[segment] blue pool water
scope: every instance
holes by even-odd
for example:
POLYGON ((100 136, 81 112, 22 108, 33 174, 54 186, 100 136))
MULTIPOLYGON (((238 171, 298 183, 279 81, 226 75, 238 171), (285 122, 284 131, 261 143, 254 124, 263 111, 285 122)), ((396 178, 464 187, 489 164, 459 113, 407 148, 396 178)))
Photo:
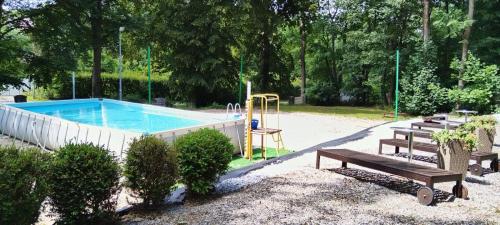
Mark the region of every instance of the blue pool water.
POLYGON ((68 120, 85 124, 112 128, 126 130, 134 132, 147 133, 151 133, 194 126, 205 124, 201 121, 182 117, 182 115, 172 114, 162 111, 150 106, 139 104, 122 102, 111 100, 95 101, 70 101, 64 104, 34 104, 28 103, 11 105, 19 108, 38 113, 57 117, 68 120))

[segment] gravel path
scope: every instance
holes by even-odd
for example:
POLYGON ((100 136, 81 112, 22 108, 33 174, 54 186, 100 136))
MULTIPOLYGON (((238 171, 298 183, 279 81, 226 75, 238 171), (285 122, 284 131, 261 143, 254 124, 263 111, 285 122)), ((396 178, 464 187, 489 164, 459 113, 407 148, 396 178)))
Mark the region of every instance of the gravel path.
MULTIPOLYGON (((184 205, 171 206, 152 214, 130 214, 123 217, 123 223, 128 224, 500 224, 500 173, 489 173, 481 177, 468 175, 464 184, 469 190, 469 200, 456 199, 449 194, 454 182, 436 184, 438 202, 436 206, 422 206, 416 201, 416 190, 422 185, 399 177, 393 176, 350 165, 348 169, 338 169, 341 163, 334 160, 322 160, 322 170, 314 169, 315 153, 308 153, 301 156, 251 172, 241 177, 224 180, 217 185, 218 195, 212 199, 199 201, 187 200, 184 205)), ((335 148, 349 148, 364 152, 376 154, 378 150, 378 139, 392 137, 391 126, 407 126, 413 121, 402 121, 373 128, 365 138, 339 146, 335 148)), ((386 157, 404 160, 405 153, 393 155, 393 148, 385 147, 384 152, 386 157)), ((500 152, 500 132, 497 132, 495 152, 500 152)), ((415 163, 431 166, 436 166, 426 160, 414 160, 415 163)), ((414 152, 422 158, 432 159, 430 154, 414 152)), ((482 166, 487 168, 487 162, 482 166)))

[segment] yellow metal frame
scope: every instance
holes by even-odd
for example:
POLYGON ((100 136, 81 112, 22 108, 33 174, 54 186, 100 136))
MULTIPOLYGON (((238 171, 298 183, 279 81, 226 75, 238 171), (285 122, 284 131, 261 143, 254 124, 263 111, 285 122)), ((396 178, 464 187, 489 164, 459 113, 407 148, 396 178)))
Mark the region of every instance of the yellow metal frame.
POLYGON ((250 97, 246 103, 248 107, 247 114, 247 141, 246 145, 245 158, 252 160, 253 153, 253 148, 252 143, 253 135, 261 135, 261 149, 263 158, 267 159, 267 149, 266 145, 267 140, 266 135, 272 135, 273 141, 277 143, 277 149, 276 147, 277 154, 279 157, 280 141, 283 149, 284 147, 283 140, 282 140, 280 127, 279 120, 279 106, 280 100, 279 95, 271 93, 265 93, 261 94, 250 95, 250 97), (251 128, 251 123, 253 116, 253 107, 254 99, 260 99, 260 105, 261 103, 260 112, 260 125, 262 129, 259 130, 259 132, 253 132, 251 128), (273 101, 277 101, 276 107, 278 120, 277 121, 277 129, 272 129, 267 127, 268 103, 273 101), (275 138, 274 134, 277 134, 277 137, 275 138))

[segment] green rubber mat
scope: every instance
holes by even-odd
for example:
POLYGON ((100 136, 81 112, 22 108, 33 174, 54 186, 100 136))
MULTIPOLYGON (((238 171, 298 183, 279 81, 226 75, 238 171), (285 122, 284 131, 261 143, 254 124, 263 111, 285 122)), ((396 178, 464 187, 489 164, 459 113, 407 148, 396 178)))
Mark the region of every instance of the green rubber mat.
MULTIPOLYGON (((261 155, 261 149, 256 147, 253 151, 253 160, 249 160, 242 157, 238 154, 239 155, 234 155, 232 160, 229 165, 229 170, 239 169, 240 168, 251 165, 258 162, 263 161, 264 159, 261 155)), ((267 148, 267 160, 277 157, 277 153, 275 149, 276 148, 267 148)), ((280 149, 279 152, 279 156, 287 155, 287 154, 291 153, 291 151, 284 149, 280 149)))

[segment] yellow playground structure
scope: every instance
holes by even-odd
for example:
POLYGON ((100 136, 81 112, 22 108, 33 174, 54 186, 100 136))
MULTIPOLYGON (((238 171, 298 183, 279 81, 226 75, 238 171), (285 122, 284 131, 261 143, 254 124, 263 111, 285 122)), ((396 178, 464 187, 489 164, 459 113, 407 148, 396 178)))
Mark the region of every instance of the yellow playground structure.
POLYGON ((266 94, 259 94, 249 95, 246 103, 247 107, 247 128, 246 132, 247 136, 247 140, 245 152, 245 158, 252 160, 253 153, 253 148, 252 143, 253 139, 253 135, 261 136, 261 153, 263 158, 267 160, 267 137, 270 135, 276 144, 276 153, 278 157, 280 148, 284 148, 283 140, 281 135, 281 131, 279 124, 279 96, 276 94, 272 94, 268 93, 266 94), (277 124, 277 128, 272 128, 268 127, 268 106, 270 102, 276 102, 277 124), (260 115, 259 126, 252 130, 252 123, 254 107, 254 100, 260 104, 260 115))

